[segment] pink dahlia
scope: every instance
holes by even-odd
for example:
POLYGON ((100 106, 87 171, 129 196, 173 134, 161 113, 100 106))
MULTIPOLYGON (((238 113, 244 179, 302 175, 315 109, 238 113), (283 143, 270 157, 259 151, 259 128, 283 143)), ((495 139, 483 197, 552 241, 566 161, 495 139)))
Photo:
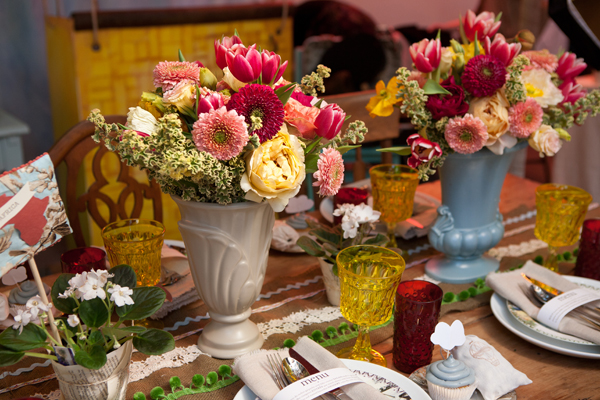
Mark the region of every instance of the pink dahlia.
POLYGON ((199 80, 200 68, 198 64, 193 62, 180 62, 178 61, 174 62, 167 61, 163 62, 160 62, 155 68, 153 72, 154 80, 154 86, 162 88, 163 92, 170 90, 178 83, 183 80, 187 80, 192 81, 195 85, 199 84, 199 80))
POLYGON ((247 131, 247 127, 243 116, 238 115, 235 110, 227 111, 226 106, 221 108, 200 114, 197 121, 194 123, 192 133, 195 144, 199 151, 207 152, 219 160, 228 160, 238 155, 246 145, 249 139, 247 131))
POLYGON ((320 155, 317 164, 318 170, 313 174, 313 178, 317 181, 313 183, 313 186, 318 186, 319 190, 318 194, 322 196, 331 196, 336 194, 343 183, 344 175, 344 166, 342 156, 338 150, 331 148, 326 148, 320 155))
POLYGON ((261 143, 269 140, 276 135, 282 125, 284 118, 284 109, 283 105, 271 87, 265 85, 255 84, 250 84, 241 88, 239 92, 232 95, 226 106, 228 110, 234 110, 243 117, 253 133, 257 134, 261 143))
POLYGON ((542 50, 535 50, 525 51, 520 54, 527 56, 530 62, 530 66, 524 68, 524 70, 537 69, 543 69, 550 73, 554 72, 558 65, 558 61, 557 57, 546 49, 542 50))
POLYGON ((509 115, 510 131, 511 135, 517 138, 527 138, 534 132, 539 129, 542 122, 543 114, 542 108, 534 98, 529 98, 524 102, 519 102, 517 103, 509 109, 509 115))
POLYGON ((462 82, 465 89, 475 97, 483 97, 490 96, 503 86, 506 80, 506 69, 503 63, 496 57, 488 55, 479 55, 470 59, 466 65, 462 77, 462 82))
POLYGON ((480 150, 486 143, 488 139, 488 133, 485 124, 479 118, 467 113, 464 117, 456 117, 448 121, 445 130, 445 138, 451 148, 455 151, 462 154, 470 154, 480 150))

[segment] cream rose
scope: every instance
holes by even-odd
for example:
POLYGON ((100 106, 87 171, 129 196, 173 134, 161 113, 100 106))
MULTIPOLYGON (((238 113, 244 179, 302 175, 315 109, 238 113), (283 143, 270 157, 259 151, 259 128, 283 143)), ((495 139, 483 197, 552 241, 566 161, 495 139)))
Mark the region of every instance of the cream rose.
POLYGON ((289 200, 297 194, 305 177, 304 152, 299 140, 295 136, 288 133, 285 123, 279 133, 270 140, 263 143, 246 157, 246 171, 241 180, 241 187, 246 193, 245 199, 256 202, 260 202, 266 199, 276 213, 283 211, 289 200))
POLYGON ((129 108, 129 112, 127 115, 127 121, 126 126, 136 131, 142 132, 150 135, 154 134, 158 128, 157 123, 157 119, 149 112, 138 106, 129 108))
POLYGON ((441 54, 442 52, 440 63, 438 68, 442 74, 445 74, 449 72, 452 66, 453 60, 453 53, 450 49, 449 47, 442 47, 441 54))
POLYGON ((552 83, 551 76, 548 72, 542 69, 533 69, 528 71, 523 71, 521 78, 526 90, 526 96, 532 98, 543 108, 553 105, 557 105, 562 101, 564 97, 561 90, 559 89, 552 83))
POLYGON ((550 126, 542 124, 538 130, 531 135, 528 141, 529 144, 532 148, 540 153, 540 157, 547 156, 554 156, 559 151, 562 146, 562 141, 560 140, 560 136, 558 132, 550 126))
POLYGON ((504 94, 500 91, 496 91, 494 95, 487 97, 475 98, 470 102, 469 113, 483 121, 488 131, 488 140, 485 146, 492 146, 509 128, 508 112, 509 104, 504 94))
POLYGON ((190 110, 193 114, 193 109, 195 105, 196 92, 195 85, 189 81, 180 81, 170 90, 163 94, 163 102, 169 104, 176 106, 180 112, 185 113, 190 110))

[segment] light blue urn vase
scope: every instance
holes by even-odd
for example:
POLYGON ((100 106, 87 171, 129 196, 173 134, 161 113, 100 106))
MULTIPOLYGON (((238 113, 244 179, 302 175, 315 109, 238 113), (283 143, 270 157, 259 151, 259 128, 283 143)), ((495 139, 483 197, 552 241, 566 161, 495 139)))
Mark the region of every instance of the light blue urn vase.
POLYGON ((482 255, 502 239, 504 233, 503 218, 499 211, 500 192, 509 167, 517 152, 527 146, 527 142, 522 142, 510 149, 505 149, 504 155, 497 155, 485 148, 473 154, 466 155, 455 153, 448 156, 439 171, 442 189, 442 205, 438 209, 438 216, 428 235, 431 245, 437 250, 444 253, 444 257, 431 259, 426 265, 425 270, 428 275, 440 281, 450 283, 470 283, 499 268, 499 260, 482 255))

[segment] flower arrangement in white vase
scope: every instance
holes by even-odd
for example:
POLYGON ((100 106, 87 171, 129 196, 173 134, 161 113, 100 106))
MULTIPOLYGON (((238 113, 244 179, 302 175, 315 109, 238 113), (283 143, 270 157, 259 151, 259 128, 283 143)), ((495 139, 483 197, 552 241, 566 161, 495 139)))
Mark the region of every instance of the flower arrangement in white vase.
POLYGON ((307 253, 318 258, 322 270, 327 293, 328 301, 335 306, 340 305, 340 284, 338 276, 336 257, 339 252, 345 248, 361 244, 380 246, 385 246, 389 240, 388 236, 380 233, 374 236, 369 236, 375 224, 379 219, 381 213, 363 203, 358 205, 348 204, 341 204, 334 210, 333 215, 337 217, 342 217, 340 224, 329 226, 307 219, 309 227, 309 236, 301 236, 295 243, 307 253))

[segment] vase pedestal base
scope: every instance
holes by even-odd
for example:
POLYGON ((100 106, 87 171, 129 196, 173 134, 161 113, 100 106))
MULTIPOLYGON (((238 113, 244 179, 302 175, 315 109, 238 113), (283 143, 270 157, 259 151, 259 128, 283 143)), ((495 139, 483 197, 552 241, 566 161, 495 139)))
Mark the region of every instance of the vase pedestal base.
POLYGON ((200 336, 197 344, 200 350, 218 359, 231 359, 262 347, 264 340, 257 326, 247 318, 252 314, 249 308, 246 313, 236 316, 224 316, 209 312, 211 320, 205 327, 200 336))
POLYGON ((479 278, 484 278, 489 273, 499 270, 499 261, 494 258, 486 256, 470 259, 433 258, 426 263, 425 270, 426 274, 432 278, 447 283, 460 284, 473 282, 479 278))

